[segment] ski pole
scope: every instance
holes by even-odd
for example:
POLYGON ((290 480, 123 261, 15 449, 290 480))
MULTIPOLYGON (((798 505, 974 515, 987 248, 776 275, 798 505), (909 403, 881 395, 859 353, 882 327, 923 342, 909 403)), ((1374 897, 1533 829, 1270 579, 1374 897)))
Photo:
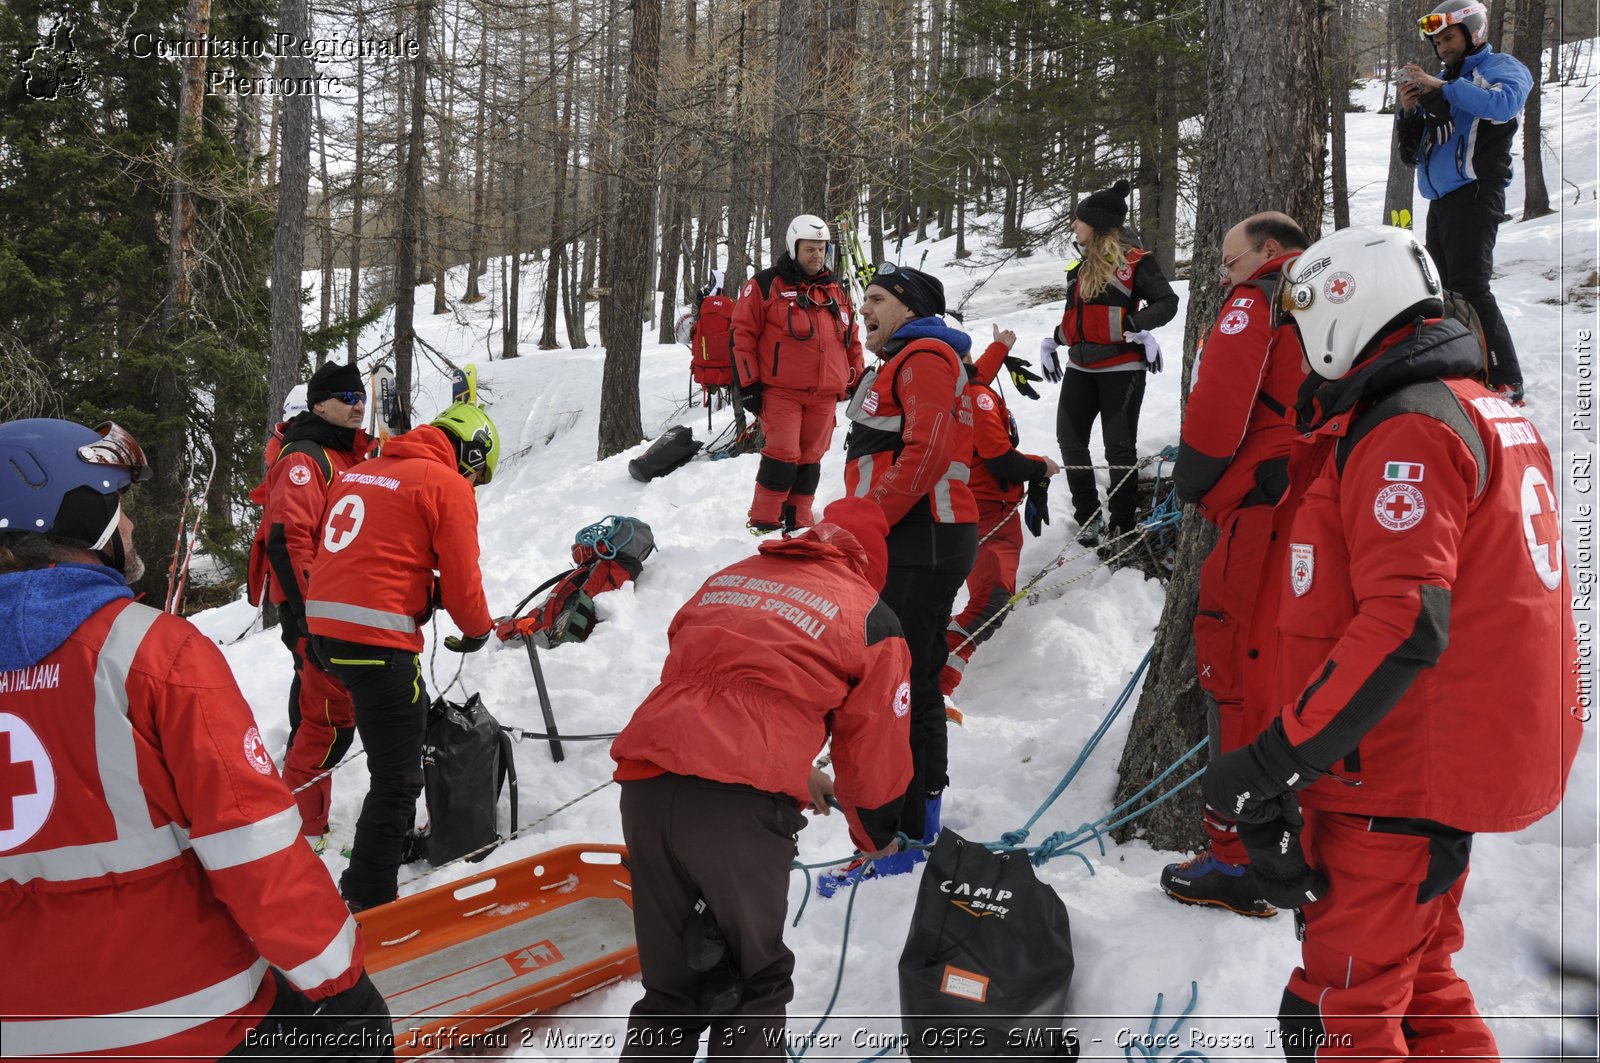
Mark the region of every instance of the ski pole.
POLYGON ((552 708, 544 676, 532 635, 524 638, 536 686, 537 693, 549 741, 553 761, 559 763, 564 760, 564 754, 552 708))

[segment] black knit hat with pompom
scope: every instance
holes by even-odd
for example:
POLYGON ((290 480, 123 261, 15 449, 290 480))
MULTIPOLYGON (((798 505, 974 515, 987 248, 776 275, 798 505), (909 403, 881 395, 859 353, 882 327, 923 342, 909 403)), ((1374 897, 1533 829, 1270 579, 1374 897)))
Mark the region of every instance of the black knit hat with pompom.
POLYGON ((1096 191, 1079 202, 1074 216, 1098 231, 1110 230, 1122 226, 1128 214, 1127 198, 1132 186, 1126 179, 1117 181, 1111 188, 1096 191))

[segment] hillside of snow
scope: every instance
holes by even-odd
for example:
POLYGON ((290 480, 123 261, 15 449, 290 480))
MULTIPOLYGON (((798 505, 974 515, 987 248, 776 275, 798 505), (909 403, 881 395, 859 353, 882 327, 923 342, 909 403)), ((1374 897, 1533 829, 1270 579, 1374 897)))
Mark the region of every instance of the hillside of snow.
MULTIPOLYGON (((709 574, 756 549, 744 526, 758 457, 696 462, 647 486, 628 477, 627 454, 595 462, 602 350, 525 351, 521 359, 487 362, 488 304, 456 305, 454 316, 418 318, 420 338, 458 362, 477 362, 481 395, 500 429, 504 450, 494 482, 478 491, 484 583, 492 612, 504 613, 537 584, 566 567, 574 532, 612 513, 636 516, 652 525, 659 548, 635 584, 596 599, 601 622, 587 644, 561 646, 542 655, 556 718, 567 733, 618 731, 659 675, 669 618, 709 574)), ((997 635, 976 653, 958 697, 966 726, 951 728, 945 824, 971 839, 992 840, 1024 823, 1082 750, 1148 649, 1164 589, 1133 570, 1108 571, 1070 541, 1064 485, 1058 487, 1057 520, 1023 548, 1022 580, 1063 554, 1074 559, 1044 583, 1061 591, 1013 612, 997 635)), ((1198 988, 1194 1011, 1179 1027, 1179 1048, 1197 1043, 1209 1058, 1278 1058, 1272 1039, 1281 987, 1299 957, 1289 914, 1263 921, 1173 904, 1156 885, 1162 866, 1184 855, 1108 842, 1104 856, 1092 845, 1039 871, 1070 909, 1077 966, 1070 1003, 1087 1058, 1121 1058, 1128 1031, 1144 1034, 1159 993, 1165 996, 1163 1033, 1198 988)), ((1597 930, 1597 754, 1591 723, 1563 807, 1526 832, 1477 838, 1463 910, 1469 937, 1457 960, 1509 1058, 1533 1058, 1582 1042, 1582 1028, 1567 1023, 1548 957, 1594 971, 1597 930)), ((1597 90, 1577 85, 1546 96, 1547 170, 1556 215, 1501 228, 1495 288, 1525 366, 1529 408, 1564 476, 1568 563, 1593 565, 1593 539, 1580 544, 1574 512, 1589 490, 1566 474, 1595 451, 1592 415, 1575 430, 1578 330, 1595 328, 1597 90)), ((812 1049, 808 1058, 864 1058, 899 1029, 896 968, 919 878, 907 874, 860 887, 847 929, 846 898, 812 899, 786 939, 798 957, 790 1032, 809 1033, 833 994, 846 932, 849 947, 829 1032, 841 1035, 836 1047, 812 1049)), ((517 744, 522 823, 548 818, 477 865, 402 869, 405 894, 572 842, 621 842, 607 742, 567 743, 567 761, 554 765, 542 741, 517 744)), ((953 239, 907 247, 902 257, 940 275, 980 347, 996 324, 1019 332, 1018 353, 1028 358, 1059 318, 1060 303, 1038 303, 1026 293, 1064 282, 1060 253, 1035 254, 974 278, 952 260, 953 239)), ((457 701, 475 691, 504 724, 542 729, 525 652, 496 646, 463 660, 438 645, 454 628, 442 614, 427 635, 424 678, 457 701)), ((274 631, 248 634, 252 609, 241 601, 195 618, 224 648, 274 754, 285 742, 290 662, 274 631)), ((684 408, 689 386, 683 347, 657 345, 647 330, 640 387, 646 433, 684 422, 705 441, 729 416, 684 408)), ((546 1028, 619 1039, 640 986, 630 979, 531 1023, 535 1046, 488 1053, 527 1058, 616 1055, 613 1048, 543 1049, 546 1028)), ((1070 788, 1033 830, 1032 841, 1095 820, 1110 809, 1116 764, 1132 713, 1131 702, 1070 788)), ((1353 217, 1377 221, 1387 161, 1390 117, 1362 112, 1348 115, 1353 217)), ((1179 437, 1179 373, 1151 377, 1141 419, 1140 454, 1155 454, 1179 437)), ((1055 386, 1042 384, 1043 402, 1010 397, 1025 450, 1054 453, 1055 386)), ((798 841, 802 861, 845 860, 851 849, 840 817, 813 819, 798 841)), ((334 775, 334 824, 352 830, 367 777, 357 752, 334 775)), ((444 377, 419 358, 419 421, 449 401, 444 377)), ((819 504, 843 493, 843 422, 824 461, 819 504)), ((1177 366, 1184 313, 1156 334, 1177 366)), ((806 886, 797 872, 789 892, 792 917, 806 886)), ((1521 167, 1506 199, 1520 215, 1521 167)), ((370 350, 393 326, 380 322, 362 344, 370 350)), ((1375 112, 1379 93, 1369 86, 1357 99, 1375 112)), ((336 878, 345 862, 330 851, 325 864, 336 878)))

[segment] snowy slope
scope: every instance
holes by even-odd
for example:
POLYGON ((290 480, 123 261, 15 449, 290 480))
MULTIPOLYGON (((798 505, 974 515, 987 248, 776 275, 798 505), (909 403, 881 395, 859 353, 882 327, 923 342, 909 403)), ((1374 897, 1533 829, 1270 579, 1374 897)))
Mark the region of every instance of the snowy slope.
MULTIPOLYGON (((587 644, 562 646, 543 657, 558 721, 567 732, 617 731, 654 682, 664 657, 666 622, 707 575, 755 549, 743 525, 758 458, 696 463, 648 486, 628 478, 625 455, 595 462, 601 350, 532 352, 519 360, 486 362, 484 311, 461 306, 457 317, 420 320, 422 338, 459 361, 478 360, 480 387, 506 446, 495 483, 479 491, 485 587, 492 610, 503 611, 564 564, 574 531, 613 512, 649 521, 660 547, 637 584, 597 599, 602 624, 587 644)), ((1066 592, 1017 611, 975 658, 960 693, 967 726, 951 730, 952 785, 945 803, 946 825, 987 841, 1023 824, 1079 753, 1146 651, 1163 602, 1162 587, 1130 571, 1109 572, 1082 558, 1055 574, 1066 592)), ((1063 857, 1041 870, 1071 910, 1077 962, 1072 1004, 1088 1058, 1121 1058, 1118 1037, 1144 1033, 1158 994, 1166 994, 1164 1032, 1198 986, 1197 1007, 1178 1032, 1182 1049, 1196 1036, 1237 1047, 1206 1051, 1212 1059, 1271 1057, 1278 997, 1298 954, 1289 916, 1260 921, 1175 905, 1158 891, 1157 874, 1176 854, 1109 844, 1105 856, 1088 846, 1089 863, 1063 857)), ((1542 959, 1564 947, 1569 960, 1593 970, 1596 933, 1596 747, 1591 726, 1563 809, 1524 833, 1479 838, 1465 902, 1468 942, 1458 958, 1509 1059, 1554 1052, 1562 1006, 1542 959)), ((1594 430, 1573 431, 1576 329, 1595 325, 1596 209, 1594 90, 1579 87, 1544 104, 1553 147, 1567 161, 1546 160, 1558 215, 1501 229, 1497 292, 1520 349, 1534 418, 1564 471, 1595 448, 1594 430)), ((839 1002, 826 1031, 841 1035, 835 1047, 812 1049, 810 1058, 863 1058, 899 1029, 895 968, 915 894, 916 875, 863 886, 856 899, 839 1002)), ((475 690, 503 722, 537 730, 541 721, 523 651, 494 648, 464 660, 434 646, 454 627, 442 617, 428 637, 429 690, 453 684, 452 696, 475 690)), ((1060 304, 1031 305, 1026 291, 1063 282, 1062 260, 1049 252, 1003 266, 967 301, 967 328, 982 343, 995 323, 1017 330, 1025 357, 1058 320, 1060 304)), ((846 928, 844 895, 829 903, 813 899, 786 939, 799 957, 790 1031, 808 1033, 833 993, 846 928)), ((553 765, 542 742, 517 747, 524 824, 605 783, 612 767, 604 743, 571 744, 565 764, 553 765)), ((252 634, 225 649, 272 749, 286 740, 287 656, 273 632, 252 634)), ((616 1054, 614 1049, 546 1050, 545 1030, 619 1037, 639 986, 631 981, 595 992, 564 1012, 531 1024, 533 1048, 513 1036, 504 1054, 527 1057, 616 1054)), ((615 786, 605 786, 492 854, 490 866, 573 842, 621 841, 615 786)), ((1096 819, 1108 810, 1131 705, 1069 790, 1035 828, 1032 840, 1096 819)), ((707 437, 703 410, 680 411, 688 389, 682 348, 655 345, 647 331, 640 390, 647 433, 681 420, 707 437)), ((1390 119, 1374 113, 1348 116, 1355 219, 1375 221, 1382 197, 1390 119)), ((1142 417, 1140 453, 1155 453, 1178 438, 1178 373, 1152 377, 1142 417)), ((1012 398, 1025 449, 1053 450, 1054 386, 1040 403, 1012 398)), ((816 819, 799 839, 803 861, 845 858, 851 849, 839 818, 816 819)), ((975 282, 951 261, 953 240, 910 248, 944 278, 954 306, 975 282)), ((357 757, 335 774, 334 821, 353 825, 366 779, 357 757)), ((1064 519, 1022 552, 1023 579, 1070 546, 1064 519)), ((251 610, 238 602, 196 618, 206 632, 226 642, 248 627, 251 610)), ((842 424, 823 463, 822 498, 842 494, 842 424)), ((427 415, 448 401, 448 385, 424 367, 417 409, 427 415)), ((1566 497, 1569 562, 1578 556, 1573 507, 1586 498, 1569 482, 1566 497)), ((481 869, 458 865, 407 884, 407 894, 481 869)), ((1157 333, 1176 364, 1183 317, 1157 333)), ((799 874, 791 885, 791 914, 803 897, 799 874)), ((344 861, 330 854, 327 868, 336 876, 344 861)), ((1520 208, 1520 177, 1507 198, 1520 208)))

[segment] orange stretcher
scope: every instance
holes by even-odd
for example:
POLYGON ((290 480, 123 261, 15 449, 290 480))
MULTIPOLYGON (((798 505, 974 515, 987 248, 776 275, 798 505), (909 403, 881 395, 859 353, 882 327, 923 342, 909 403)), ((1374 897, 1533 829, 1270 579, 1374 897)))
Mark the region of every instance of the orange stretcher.
POLYGON ((631 911, 631 881, 624 847, 613 845, 571 845, 530 857, 360 913, 357 917, 365 932, 367 970, 392 1009, 397 1058, 412 1058, 451 1047, 469 1045, 494 1029, 572 1001, 580 995, 639 972, 631 911))

